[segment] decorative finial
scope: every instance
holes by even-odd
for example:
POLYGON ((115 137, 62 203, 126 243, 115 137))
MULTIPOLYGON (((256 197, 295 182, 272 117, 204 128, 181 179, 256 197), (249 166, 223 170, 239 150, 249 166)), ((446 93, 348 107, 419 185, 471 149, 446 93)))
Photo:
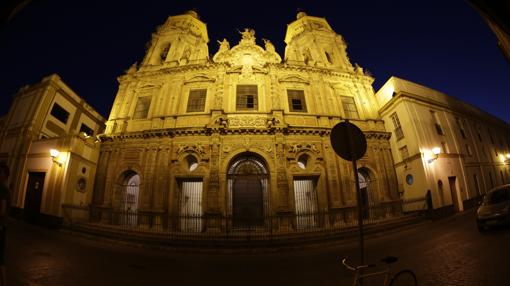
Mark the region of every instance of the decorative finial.
POLYGON ((301 11, 297 13, 297 19, 299 19, 305 16, 307 16, 307 14, 305 12, 301 11))
POLYGON ((199 19, 199 16, 195 9, 190 10, 186 11, 186 13, 184 14, 189 15, 197 19, 199 19))

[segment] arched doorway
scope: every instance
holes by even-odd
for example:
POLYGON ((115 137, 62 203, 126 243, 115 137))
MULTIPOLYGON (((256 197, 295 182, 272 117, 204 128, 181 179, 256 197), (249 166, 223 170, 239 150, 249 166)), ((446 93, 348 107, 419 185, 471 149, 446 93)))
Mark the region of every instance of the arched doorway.
POLYGON ((228 191, 229 211, 232 216, 232 226, 235 228, 247 228, 264 226, 264 217, 268 210, 268 170, 263 160, 254 154, 250 153, 245 153, 233 159, 228 169, 228 191))
POLYGON ((122 174, 121 197, 121 202, 120 209, 123 214, 121 217, 121 224, 126 225, 133 226, 137 226, 137 214, 139 194, 140 176, 135 172, 131 170, 127 170, 122 174))

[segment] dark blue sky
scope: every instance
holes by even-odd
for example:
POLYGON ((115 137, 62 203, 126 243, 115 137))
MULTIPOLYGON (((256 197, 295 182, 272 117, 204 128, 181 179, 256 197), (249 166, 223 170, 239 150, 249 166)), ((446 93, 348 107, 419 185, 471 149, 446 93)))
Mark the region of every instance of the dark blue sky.
POLYGON ((22 85, 35 83, 49 73, 58 73, 69 86, 107 118, 118 87, 116 78, 133 63, 143 59, 146 44, 157 26, 162 24, 169 15, 179 14, 192 8, 197 10, 201 18, 207 25, 210 39, 209 48, 211 56, 218 50, 216 40, 226 37, 231 43, 237 43, 239 38, 237 31, 245 27, 255 28, 258 42, 263 38, 270 38, 283 58, 286 25, 295 19, 297 9, 302 9, 310 15, 325 17, 336 32, 346 38, 350 60, 369 70, 375 78, 374 87, 376 91, 392 74, 436 89, 475 105, 509 122, 510 92, 510 66, 496 45, 496 38, 479 14, 464 0, 396 1, 305 1, 301 2, 277 1, 242 1, 228 5, 218 1, 41 1, 36 0, 19 13, 0 33, 0 114, 7 112, 12 96, 22 85))

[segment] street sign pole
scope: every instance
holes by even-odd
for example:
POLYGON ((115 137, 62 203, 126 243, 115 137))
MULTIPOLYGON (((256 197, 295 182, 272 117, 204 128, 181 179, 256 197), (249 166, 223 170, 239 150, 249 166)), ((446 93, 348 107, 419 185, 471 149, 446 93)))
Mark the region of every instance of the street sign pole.
POLYGON ((356 194, 357 203, 358 217, 359 244, 360 258, 360 265, 364 265, 364 247, 363 224, 363 217, 362 202, 361 193, 359 185, 359 179, 357 167, 357 161, 354 155, 354 143, 352 139, 352 135, 351 124, 347 119, 346 121, 348 128, 348 135, 347 139, 349 143, 350 150, 353 158, 352 163, 355 180, 356 194))
MULTIPOLYGON (((359 179, 357 167, 357 160, 362 158, 366 152, 367 146, 366 138, 362 130, 347 120, 344 122, 340 122, 333 127, 330 136, 331 144, 335 152, 342 158, 349 161, 352 161, 355 183, 356 196, 358 215, 359 246, 360 256, 360 265, 364 265, 364 252, 363 229, 363 201, 359 184, 359 179)), ((360 285, 364 285, 362 279, 359 279, 360 285)), ((361 273, 363 273, 363 269, 360 269, 361 273)))

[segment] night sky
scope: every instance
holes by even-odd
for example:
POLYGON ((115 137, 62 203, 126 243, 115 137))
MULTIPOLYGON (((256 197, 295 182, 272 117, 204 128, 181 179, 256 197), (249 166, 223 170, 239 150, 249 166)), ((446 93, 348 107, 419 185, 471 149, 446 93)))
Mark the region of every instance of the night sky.
POLYGON ((294 20, 299 8, 310 15, 325 17, 335 31, 347 39, 350 61, 370 71, 375 78, 374 87, 375 91, 392 75, 420 83, 461 99, 510 122, 509 106, 510 65, 498 48, 496 38, 482 17, 464 0, 398 1, 307 1, 303 2, 271 1, 237 1, 236 5, 213 1, 41 1, 35 0, 22 10, 0 33, 0 114, 7 112, 12 97, 22 85, 37 83, 47 74, 58 73, 74 91, 107 118, 118 88, 117 78, 133 63, 142 61, 146 44, 158 25, 163 24, 168 16, 182 13, 194 8, 207 25, 210 40, 209 51, 212 57, 218 48, 217 40, 227 38, 233 47, 241 37, 237 31, 247 27, 255 28, 258 43, 262 46, 262 37, 272 41, 283 59, 286 25, 294 20))

